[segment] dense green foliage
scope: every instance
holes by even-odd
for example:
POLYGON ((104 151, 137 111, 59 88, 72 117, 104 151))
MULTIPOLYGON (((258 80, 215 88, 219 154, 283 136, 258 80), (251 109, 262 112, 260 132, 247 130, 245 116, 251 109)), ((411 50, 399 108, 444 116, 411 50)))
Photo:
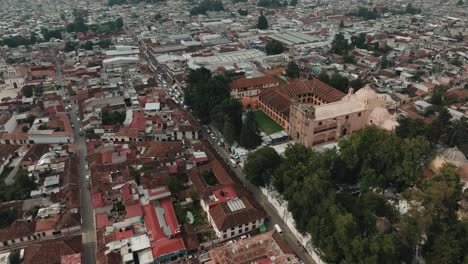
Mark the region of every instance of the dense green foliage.
POLYGON ((288 5, 288 4, 287 0, 282 1, 282 2, 279 0, 261 0, 259 1, 258 1, 257 5, 261 7, 275 9, 280 7, 284 7, 288 5))
POLYGON ((27 46, 30 45, 37 44, 35 43, 47 42, 52 38, 58 39, 62 39, 62 35, 63 29, 61 28, 50 30, 46 28, 41 28, 41 33, 44 37, 38 40, 38 36, 34 32, 28 37, 23 36, 19 35, 6 38, 2 40, 0 40, 0 46, 2 46, 6 45, 11 48, 14 48, 23 45, 27 46))
MULTIPOLYGON (((184 90, 184 96, 186 104, 193 110, 195 115, 205 123, 210 122, 210 114, 214 108, 222 102, 230 97, 230 91, 228 85, 231 80, 224 75, 219 75, 213 76, 209 70, 205 68, 200 68, 196 70, 191 70, 187 78, 187 85, 184 90)), ((221 122, 217 124, 221 125, 221 122)), ((227 122, 223 122, 224 125, 227 122)))
POLYGON ((64 48, 64 52, 68 52, 75 51, 76 47, 78 46, 78 42, 71 41, 67 41, 65 44, 64 48))
POLYGON ((415 8, 413 7, 411 3, 408 3, 405 9, 401 10, 392 10, 387 7, 385 7, 380 10, 379 10, 375 8, 371 10, 366 7, 360 6, 359 6, 357 10, 348 13, 349 16, 352 16, 361 18, 365 20, 373 20, 382 17, 383 14, 387 13, 395 15, 414 14, 412 15, 421 13, 421 9, 415 8))
POLYGON ((127 4, 127 1, 125 0, 108 0, 108 5, 111 6, 116 5, 120 5, 127 4))
POLYGON ((86 23, 87 18, 86 17, 84 14, 78 12, 74 12, 74 22, 67 25, 66 27, 66 31, 69 32, 87 32, 89 29, 88 25, 86 23))
POLYGON ((292 78, 299 78, 300 76, 300 70, 298 66, 294 61, 290 61, 288 64, 287 68, 285 72, 287 77, 292 78))
POLYGON ((211 124, 220 131, 221 131, 225 139, 228 144, 232 144, 233 142, 238 140, 240 135, 242 122, 242 105, 237 99, 229 98, 224 100, 219 104, 214 107, 210 113, 211 124))
POLYGON ((22 262, 20 254, 20 252, 12 252, 12 253, 9 257, 9 263, 12 264, 20 264, 22 262))
POLYGON ((109 6, 118 5, 131 4, 146 3, 150 3, 152 4, 161 2, 165 2, 165 0, 108 0, 108 2, 107 2, 109 6))
POLYGON ((268 29, 268 25, 269 26, 267 18, 262 14, 261 14, 258 19, 257 26, 257 28, 261 30, 265 30, 268 29))
POLYGON ((272 173, 270 164, 263 164, 266 155, 257 151, 249 155, 245 169, 246 175, 251 182, 259 186, 264 186, 272 180, 274 187, 283 195, 300 231, 310 233, 313 239, 313 244, 319 248, 328 263, 400 263, 404 261, 410 263, 425 234, 428 241, 421 250, 428 263, 461 263, 466 254, 467 230, 467 225, 457 221, 455 214, 461 194, 461 186, 454 167, 447 166, 436 176, 419 184, 417 179, 422 168, 432 155, 430 145, 426 140, 420 137, 408 139, 403 139, 389 132, 373 127, 369 127, 339 142, 339 151, 332 149, 319 153, 298 144, 289 146, 279 167, 272 173), (423 208, 416 205, 406 214, 400 215, 381 193, 384 189, 389 190, 404 191, 404 197, 410 200, 422 201, 423 208), (382 222, 387 222, 386 228, 382 228, 382 222))
POLYGON ((81 45, 81 49, 82 48, 86 50, 93 50, 93 42, 91 41, 86 41, 85 43, 81 45))
MULTIPOLYGON (((46 28, 41 28, 41 33, 43 36, 44 41, 48 42, 51 38, 60 39, 62 39, 62 35, 63 29, 61 28, 53 30, 50 30, 46 28)), ((31 35, 31 37, 35 36, 36 35, 31 35)))
POLYGON ((126 113, 125 112, 111 111, 103 111, 102 114, 102 124, 105 125, 113 125, 122 124, 124 121, 126 117, 126 113))
POLYGON ((3 181, 0 184, 0 201, 23 200, 29 197, 31 191, 36 189, 36 184, 33 179, 28 176, 27 172, 22 171, 17 173, 15 177, 15 181, 13 185, 6 187, 3 181))
POLYGON ((238 11, 239 15, 242 16, 247 16, 248 14, 248 10, 242 9, 239 8, 238 11))
POLYGON ((7 208, 9 209, 4 209, 0 210, 0 229, 5 228, 11 225, 16 219, 17 212, 16 209, 12 208, 7 208))
POLYGON ((192 15, 196 15, 205 14, 209 11, 224 11, 225 9, 223 5, 222 1, 216 0, 203 0, 203 1, 198 4, 198 5, 193 7, 190 11, 191 16, 192 15))
POLYGON ((257 123, 255 113, 252 111, 247 111, 246 114, 244 122, 243 122, 240 136, 240 140, 239 142, 241 146, 247 149, 253 149, 260 145, 262 143, 262 139, 260 133, 257 123))
POLYGON ((351 12, 347 15, 358 17, 359 17, 365 20, 371 20, 379 18, 381 16, 380 12, 376 9, 369 10, 368 8, 360 6, 361 7, 358 7, 357 11, 351 12))
POLYGON ((332 47, 331 51, 336 54, 343 55, 341 56, 347 55, 351 47, 350 46, 348 42, 345 38, 343 34, 341 32, 337 34, 336 34, 333 41, 332 42, 332 47))
POLYGON ((277 169, 281 162, 281 158, 273 148, 269 147, 263 147, 253 152, 248 155, 248 158, 243 170, 248 180, 252 182, 255 186, 265 186, 270 185, 273 173, 277 169))
POLYGON ((39 97, 40 96, 41 96, 44 90, 44 87, 41 85, 25 85, 24 87, 23 85, 22 92, 23 96, 29 98, 33 96, 39 97))
POLYGON ((124 24, 123 19, 120 17, 112 21, 106 22, 98 24, 94 24, 89 26, 89 29, 99 34, 109 34, 122 31, 123 29, 124 24))
POLYGON ((112 43, 112 40, 108 38, 109 39, 100 39, 97 44, 98 44, 99 47, 105 49, 109 48, 112 43))
POLYGON ((268 55, 272 55, 281 54, 284 50, 285 48, 282 43, 276 40, 273 40, 265 46, 265 50, 267 54, 268 55))
POLYGON ((457 146, 463 153, 468 153, 468 137, 466 137, 468 130, 468 119, 466 118, 450 121, 450 115, 445 108, 440 112, 437 118, 433 120, 431 124, 426 124, 423 119, 400 118, 399 121, 399 125, 395 131, 398 136, 405 138, 412 138, 420 136, 425 138, 434 146, 440 142, 449 147, 457 146))
MULTIPOLYGON (((347 92, 350 85, 350 81, 346 77, 342 76, 338 73, 332 73, 334 74, 330 77, 327 72, 323 71, 322 71, 318 77, 319 80, 341 91, 346 93, 347 92)), ((353 84, 353 88, 358 89, 362 87, 362 82, 354 82, 353 84)))

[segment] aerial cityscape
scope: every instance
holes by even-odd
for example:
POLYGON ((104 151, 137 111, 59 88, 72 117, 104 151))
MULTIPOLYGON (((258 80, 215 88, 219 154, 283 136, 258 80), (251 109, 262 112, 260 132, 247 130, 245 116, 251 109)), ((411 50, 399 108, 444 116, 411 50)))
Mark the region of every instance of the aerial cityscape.
POLYGON ((172 263, 215 264, 459 264, 468 262, 468 0, 63 0, 1 0, 0 5, 0 264, 146 264, 172 263))

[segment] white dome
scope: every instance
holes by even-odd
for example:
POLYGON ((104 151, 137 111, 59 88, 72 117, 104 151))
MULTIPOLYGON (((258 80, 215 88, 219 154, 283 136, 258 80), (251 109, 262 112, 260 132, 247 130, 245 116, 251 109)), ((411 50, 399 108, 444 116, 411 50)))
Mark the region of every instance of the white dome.
POLYGON ((390 114, 389 113, 385 108, 379 106, 377 107, 371 111, 370 115, 370 119, 373 120, 374 123, 379 123, 391 118, 390 114))
POLYGON ((369 85, 366 85, 366 86, 357 91, 355 94, 358 99, 363 102, 367 102, 372 101, 378 99, 378 97, 377 93, 373 90, 371 89, 369 85))
POLYGON ((446 149, 446 150, 442 152, 442 157, 448 162, 452 163, 458 167, 468 162, 465 156, 457 147, 453 147, 453 148, 446 149))

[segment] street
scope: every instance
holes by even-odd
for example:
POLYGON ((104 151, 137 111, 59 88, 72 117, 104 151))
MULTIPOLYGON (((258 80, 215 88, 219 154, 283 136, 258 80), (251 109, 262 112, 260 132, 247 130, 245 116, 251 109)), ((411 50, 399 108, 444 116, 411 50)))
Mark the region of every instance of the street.
MULTIPOLYGON (((246 188, 253 194, 253 196, 263 208, 266 212, 270 219, 266 224, 269 230, 272 230, 273 225, 278 224, 283 231, 282 237, 297 256, 305 263, 316 264, 313 260, 310 255, 305 252, 303 247, 299 244, 297 240, 290 230, 284 223, 282 219, 277 212, 269 202, 265 196, 261 193, 260 189, 250 183, 245 177, 240 166, 233 168, 232 166, 228 165, 235 174, 241 181, 246 188)), ((209 136, 205 129, 203 129, 203 137, 207 139, 211 145, 216 151, 220 155, 220 159, 223 162, 230 159, 230 155, 225 148, 221 147, 213 140, 209 136)))
MULTIPOLYGON (((72 104, 69 114, 71 124, 72 124, 78 158, 78 172, 79 177, 81 213, 82 224, 81 228, 82 232, 83 258, 85 264, 92 264, 96 263, 96 234, 90 190, 86 177, 89 172, 86 171, 85 167, 87 163, 87 149, 84 134, 80 135, 81 121, 78 120, 79 116, 78 105, 72 104)), ((51 51, 54 55, 54 62, 56 69, 57 78, 60 88, 59 92, 64 98, 67 97, 69 101, 69 96, 63 86, 63 74, 61 69, 61 65, 55 53, 51 51)))
POLYGON ((87 162, 86 158, 87 154, 86 141, 84 136, 79 134, 79 130, 81 126, 81 122, 78 119, 78 106, 74 103, 70 112, 70 117, 71 121, 74 126, 73 130, 78 153, 79 164, 78 169, 80 189, 81 214, 82 222, 82 234, 84 262, 86 264, 92 264, 96 263, 96 236, 94 218, 93 210, 91 200, 90 190, 86 177, 87 172, 85 168, 87 162))

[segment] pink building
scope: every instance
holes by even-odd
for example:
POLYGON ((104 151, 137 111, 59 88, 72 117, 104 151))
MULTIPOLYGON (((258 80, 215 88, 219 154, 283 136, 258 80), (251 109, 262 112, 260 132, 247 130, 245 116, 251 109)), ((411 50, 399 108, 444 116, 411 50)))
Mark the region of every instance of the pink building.
POLYGON ((374 125, 389 130, 393 130, 398 124, 396 120, 396 115, 391 115, 386 108, 387 103, 384 96, 378 94, 368 86, 367 86, 354 93, 352 88, 348 94, 338 101, 319 105, 306 104, 296 100, 291 104, 289 119, 289 135, 297 142, 309 147, 337 140, 344 136, 363 129, 366 125, 374 125))

